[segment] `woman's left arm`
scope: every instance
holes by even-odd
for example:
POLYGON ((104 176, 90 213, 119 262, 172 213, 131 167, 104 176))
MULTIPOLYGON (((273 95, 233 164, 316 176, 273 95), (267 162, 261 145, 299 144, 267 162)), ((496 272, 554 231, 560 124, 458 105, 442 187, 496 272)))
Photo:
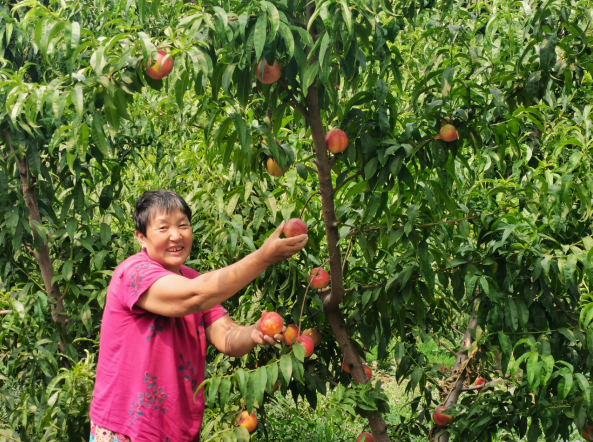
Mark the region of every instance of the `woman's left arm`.
POLYGON ((253 350, 256 345, 273 345, 282 340, 284 335, 278 334, 272 337, 263 334, 260 330, 260 320, 250 326, 241 326, 234 321, 227 315, 225 315, 206 328, 205 331, 208 342, 215 346, 217 350, 226 355, 233 357, 241 357, 253 350))

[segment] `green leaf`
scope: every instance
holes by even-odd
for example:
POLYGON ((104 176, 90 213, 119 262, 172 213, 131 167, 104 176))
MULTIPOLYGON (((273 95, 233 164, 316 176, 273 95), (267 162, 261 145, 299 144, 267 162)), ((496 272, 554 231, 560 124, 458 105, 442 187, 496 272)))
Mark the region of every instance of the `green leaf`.
POLYGON ((353 28, 352 20, 352 16, 347 0, 339 0, 342 6, 342 16, 346 25, 348 32, 349 36, 352 36, 353 28))
POLYGON ((378 158, 374 156, 370 161, 369 160, 365 166, 365 180, 370 180, 376 173, 378 165, 378 158))
POLYGON ((215 405, 219 387, 222 380, 222 378, 220 377, 212 377, 209 385, 208 396, 207 401, 208 407, 213 408, 215 405))
POLYGON ((583 395, 587 404, 590 404, 590 390, 589 383, 585 376, 581 373, 575 373, 574 376, 575 377, 580 388, 583 393, 583 395))
POLYGON ((527 435, 527 442, 537 442, 541 433, 541 429, 539 425, 539 420, 535 415, 532 419, 527 435))
POLYGON ((100 230, 100 232, 101 242, 103 246, 107 246, 107 245, 111 240, 111 231, 110 226, 105 223, 101 223, 100 230))
POLYGON ((285 382, 285 386, 289 384, 292 376, 292 359, 290 355, 291 354, 285 354, 281 356, 280 361, 280 369, 284 379, 285 382))
POLYGON ((289 62, 294 56, 295 46, 294 40, 291 29, 284 23, 280 21, 279 30, 280 34, 284 40, 287 52, 289 62))
POLYGON ((103 133, 102 122, 99 115, 96 113, 94 114, 93 123, 91 129, 91 134, 96 146, 104 157, 108 157, 109 153, 109 146, 108 141, 103 133))
POLYGON ((560 398, 564 400, 567 397, 571 390, 573 381, 573 377, 572 373, 564 373, 563 376, 558 385, 558 394, 560 398))
POLYGON ((292 347, 295 356, 299 361, 304 362, 306 352, 304 347, 300 344, 299 343, 295 343, 292 347))
POLYGON ((268 37, 268 41, 272 42, 276 37, 276 35, 279 29, 280 24, 279 15, 277 8, 271 3, 267 1, 262 1, 260 5, 265 6, 270 23, 270 33, 268 37))
POLYGON ((263 406, 263 401, 267 380, 267 372, 266 367, 260 367, 250 376, 254 377, 255 398, 259 407, 263 406))
POLYGON ((246 394, 244 395, 245 405, 248 412, 251 413, 253 409, 256 397, 256 392, 260 389, 259 381, 260 379, 256 372, 252 372, 250 373, 246 372, 245 375, 247 378, 246 394))
POLYGON ((525 89, 529 102, 532 103, 537 99, 539 95, 539 91, 541 75, 541 71, 535 71, 530 74, 527 80, 526 84, 525 89))
MULTIPOLYGON (((517 308, 513 299, 509 297, 505 299, 505 311, 508 313, 507 320, 510 326, 513 331, 517 331, 518 327, 518 323, 519 317, 518 313, 517 308)), ((480 279, 484 281, 485 281, 485 278, 480 279)))
POLYGON ((276 382, 278 378, 278 364, 274 363, 275 364, 268 365, 267 368, 267 385, 268 393, 272 395, 274 390, 274 385, 276 382))
POLYGON ((222 382, 220 387, 219 402, 221 410, 224 410, 225 408, 228 404, 228 400, 230 393, 232 383, 232 379, 229 377, 225 377, 222 382))
POLYGON ((64 263, 64 264, 62 268, 62 274, 63 278, 67 281, 70 281, 72 277, 73 273, 73 267, 74 265, 73 261, 69 260, 64 263))
POLYGON ((254 41, 256 61, 260 61, 266 39, 267 14, 261 13, 258 18, 255 26, 254 41))
POLYGON ((147 66, 150 58, 154 59, 156 63, 157 49, 152 42, 150 38, 146 33, 142 32, 138 32, 138 36, 140 39, 141 46, 144 56, 144 60, 147 66))
POLYGON ((528 380, 530 387, 533 385, 535 378, 539 357, 539 353, 535 352, 530 352, 526 365, 528 380))
POLYGON ((539 53, 540 57, 540 64, 542 72, 547 73, 553 66, 556 61, 556 47, 557 37, 555 33, 547 33, 541 45, 539 53))
POLYGON ((306 71, 304 76, 303 85, 302 83, 303 90, 303 94, 307 97, 309 87, 313 84, 318 74, 319 70, 319 61, 315 61, 306 71))
POLYGON ((455 72, 455 68, 449 67, 444 69, 442 78, 441 83, 441 93, 444 98, 448 97, 453 85, 453 80, 455 72))

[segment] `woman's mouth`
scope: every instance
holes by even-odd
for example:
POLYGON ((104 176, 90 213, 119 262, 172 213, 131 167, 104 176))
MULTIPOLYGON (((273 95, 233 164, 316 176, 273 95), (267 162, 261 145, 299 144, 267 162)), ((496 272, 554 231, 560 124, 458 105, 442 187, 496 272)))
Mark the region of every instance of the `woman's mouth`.
POLYGON ((183 247, 172 247, 167 249, 167 252, 174 253, 179 252, 183 250, 183 247))

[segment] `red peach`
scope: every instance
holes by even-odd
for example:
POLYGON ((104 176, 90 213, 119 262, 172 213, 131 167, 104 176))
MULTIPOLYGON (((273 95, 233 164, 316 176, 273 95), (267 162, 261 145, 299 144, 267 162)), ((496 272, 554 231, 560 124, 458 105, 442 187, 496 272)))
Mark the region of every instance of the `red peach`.
POLYGON ((445 426, 449 424, 452 420, 452 416, 442 413, 443 411, 447 410, 447 407, 443 405, 439 405, 441 406, 438 406, 433 414, 433 419, 436 425, 445 426))
POLYGON ((441 139, 446 142, 450 142, 456 140, 458 137, 457 131, 455 127, 454 126, 450 124, 445 124, 440 130, 439 134, 441 139))
POLYGON ((314 345, 313 341, 310 337, 306 336, 300 336, 298 337, 298 341, 305 349, 305 357, 308 357, 312 355, 314 350, 314 345))
POLYGON ((278 177, 282 176, 284 174, 281 169, 280 167, 274 159, 270 157, 268 159, 266 163, 266 167, 267 171, 271 176, 278 177))
POLYGON ((342 370, 347 373, 350 373, 350 369, 346 363, 345 360, 342 363, 342 370))
POLYGON ((348 139, 346 133, 340 129, 333 129, 326 134, 325 139, 327 148, 330 152, 335 154, 343 152, 347 149, 348 145, 348 139))
POLYGON ((278 61, 274 61, 273 65, 271 66, 262 58, 257 65, 255 73, 257 78, 264 84, 270 84, 274 83, 280 79, 281 75, 281 69, 278 63, 278 61), (263 77, 260 75, 261 63, 264 62, 263 77))
POLYGON ((147 74, 151 79, 159 80, 165 77, 170 74, 174 66, 174 62, 172 57, 168 57, 163 63, 163 59, 169 54, 163 50, 157 50, 157 58, 156 62, 153 62, 152 58, 149 58, 148 65, 147 74))
POLYGON ((322 341, 322 337, 320 333, 315 329, 307 329, 301 334, 304 336, 308 336, 313 340, 314 344, 315 347, 319 345, 322 341))
POLYGON ((258 421, 256 415, 252 413, 250 415, 245 409, 237 418, 236 423, 237 425, 245 427, 250 433, 256 429, 258 421))
POLYGON ((372 370, 366 364, 364 367, 365 373, 369 381, 372 377, 372 370))
MULTIPOLYGON (((476 386, 480 386, 485 384, 486 383, 486 379, 482 378, 483 377, 479 377, 475 380, 474 385, 476 386)), ((479 392, 483 391, 482 390, 482 388, 476 390, 479 392)))
POLYGON ((329 284, 330 278, 328 272, 321 268, 314 268, 311 272, 309 278, 310 285, 314 288, 319 289, 325 288, 329 284))
POLYGON ((367 432, 362 432, 358 437, 356 440, 356 442, 374 442, 374 438, 373 438, 372 434, 371 434, 367 432))
POLYGON ((297 236, 304 234, 307 234, 308 230, 307 224, 299 218, 290 218, 285 224, 283 232, 285 237, 289 238, 297 236))
POLYGON ((278 314, 274 312, 265 312, 262 316, 260 324, 260 331, 266 335, 271 336, 278 334, 280 334, 283 328, 283 321, 282 317, 278 314))
POLYGON ((283 333, 284 339, 285 344, 290 346, 294 344, 298 338, 299 332, 297 325, 292 324, 288 325, 286 331, 283 333))

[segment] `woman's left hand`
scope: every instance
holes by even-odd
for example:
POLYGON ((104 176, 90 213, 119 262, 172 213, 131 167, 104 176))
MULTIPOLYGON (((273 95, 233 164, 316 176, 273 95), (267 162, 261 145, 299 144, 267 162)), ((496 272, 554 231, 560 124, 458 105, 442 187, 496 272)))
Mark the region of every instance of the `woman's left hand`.
MULTIPOLYGON (((260 326, 261 318, 251 327, 253 327, 251 335, 251 338, 254 343, 258 345, 275 345, 278 341, 282 341, 284 338, 282 334, 277 334, 273 337, 263 334, 260 330, 260 326)), ((285 325, 282 330, 283 334, 286 330, 285 325)))

